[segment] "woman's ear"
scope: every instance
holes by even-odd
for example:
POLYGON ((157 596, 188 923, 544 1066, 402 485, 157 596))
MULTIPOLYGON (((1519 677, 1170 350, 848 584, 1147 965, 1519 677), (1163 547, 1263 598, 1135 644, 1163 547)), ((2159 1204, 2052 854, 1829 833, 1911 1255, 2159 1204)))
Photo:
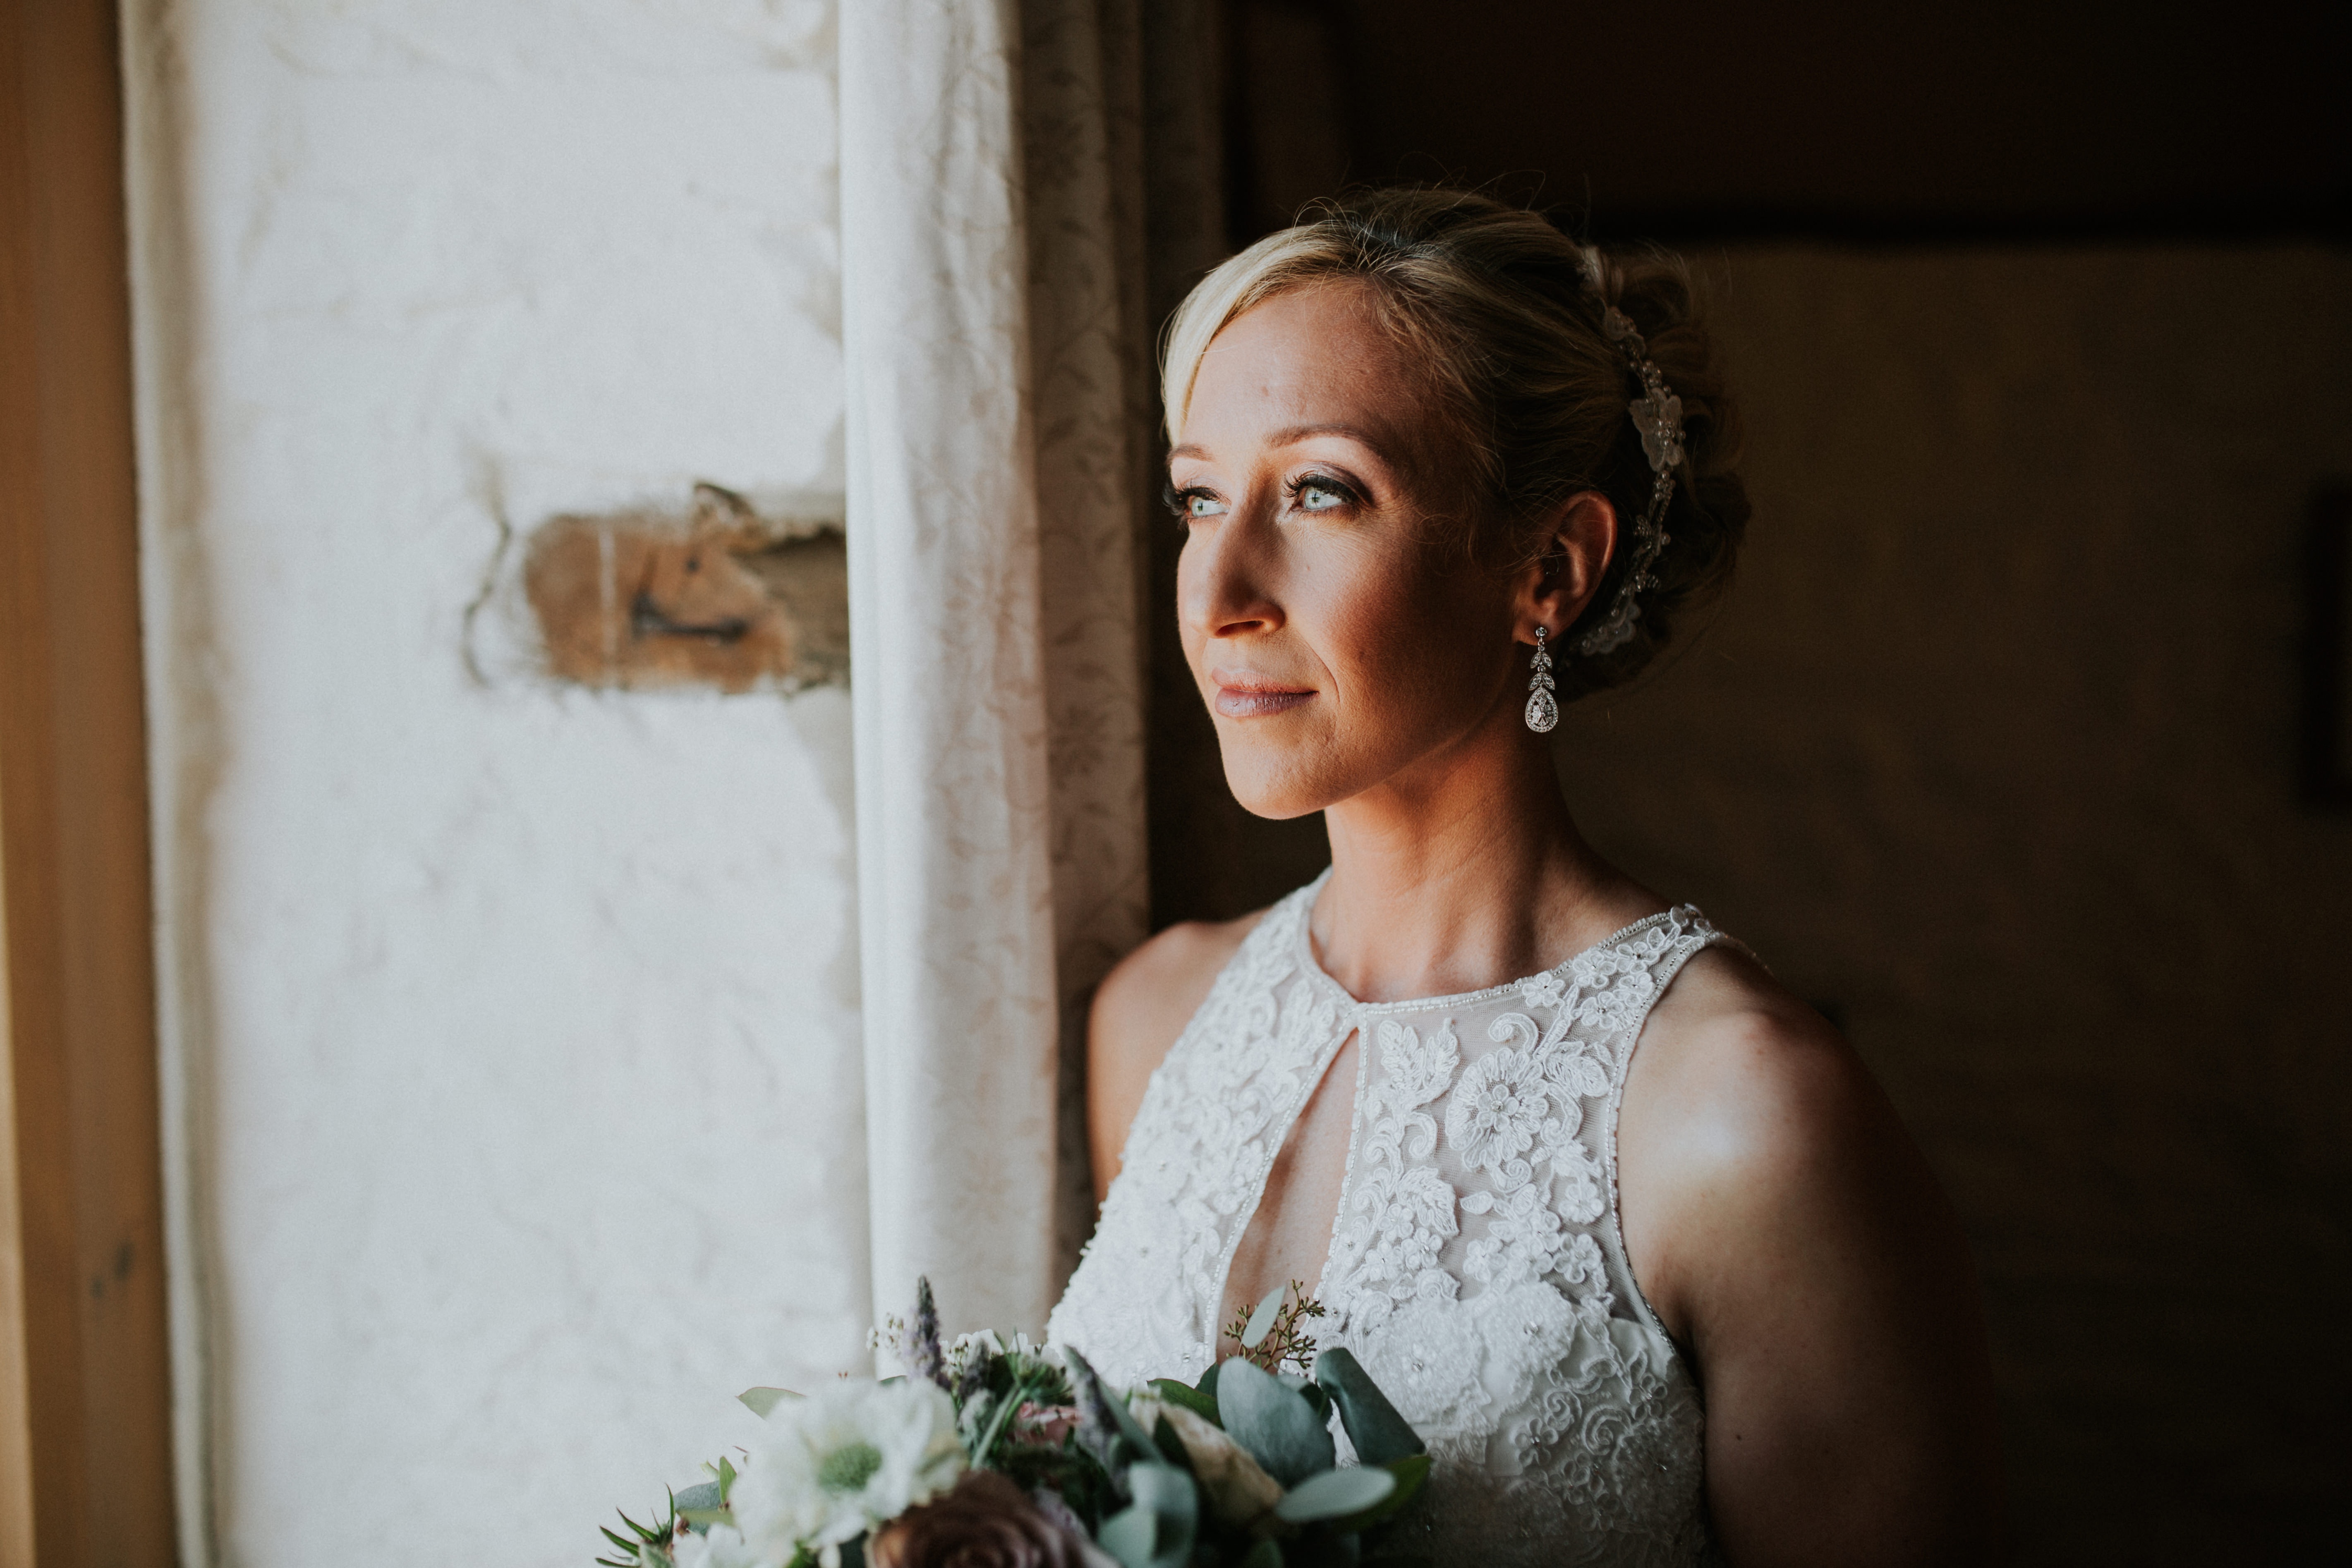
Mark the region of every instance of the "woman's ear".
POLYGON ((1564 634, 1590 605, 1613 555, 1619 531, 1618 518, 1611 500, 1597 491, 1584 491, 1561 503, 1552 521, 1549 541, 1541 558, 1525 575, 1521 598, 1518 639, 1531 643, 1538 625, 1555 638, 1564 634))

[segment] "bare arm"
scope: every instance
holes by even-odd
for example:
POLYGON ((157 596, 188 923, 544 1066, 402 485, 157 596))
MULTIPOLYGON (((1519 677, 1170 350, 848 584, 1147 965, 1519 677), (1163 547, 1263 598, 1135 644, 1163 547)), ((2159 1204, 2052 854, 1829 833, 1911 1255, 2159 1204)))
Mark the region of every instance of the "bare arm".
POLYGON ((1099 986, 1089 1012, 1087 1100, 1088 1137, 1096 1199, 1099 1205, 1119 1169, 1127 1135, 1150 1079, 1209 992, 1217 974, 1260 916, 1255 913, 1227 923, 1184 922, 1159 933, 1126 957, 1099 986))
POLYGON ((1706 1490, 1716 1534, 1735 1565, 1984 1563, 2002 1555, 2000 1488, 1990 1371, 1973 1270, 1949 1207, 1895 1112, 1844 1040, 1745 959, 1716 951, 1697 957, 1658 1008, 1628 1080, 1619 1131, 1625 1238, 1638 1278, 1670 1331, 1694 1356, 1706 1400, 1706 1490))

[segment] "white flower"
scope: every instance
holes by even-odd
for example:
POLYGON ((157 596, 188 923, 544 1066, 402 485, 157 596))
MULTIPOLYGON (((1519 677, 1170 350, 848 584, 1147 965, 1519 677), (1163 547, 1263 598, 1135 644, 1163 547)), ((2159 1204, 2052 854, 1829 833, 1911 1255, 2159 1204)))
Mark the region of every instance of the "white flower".
POLYGON ((1555 1267, 1559 1277, 1570 1286, 1588 1285, 1592 1288, 1571 1298, 1572 1301, 1589 1302, 1605 1312, 1612 1301, 1612 1293, 1607 1289, 1604 1263, 1598 1245, 1590 1234, 1579 1233, 1570 1238, 1555 1267))
POLYGON ((1473 1195, 1488 1201, 1475 1205, 1474 1212, 1492 1212, 1486 1235, 1469 1245, 1463 1268, 1468 1276, 1499 1285, 1528 1282, 1540 1278, 1555 1267, 1566 1240, 1561 1217, 1546 1203, 1536 1187, 1528 1184, 1499 1198, 1482 1192, 1473 1195))
POLYGON ((1458 1233, 1455 1192, 1438 1172, 1429 1166, 1416 1165, 1396 1174, 1385 1170, 1375 1170, 1367 1184, 1380 1198, 1379 1223, 1364 1265, 1370 1278, 1393 1283, 1414 1279, 1436 1265, 1446 1239, 1458 1233))
POLYGON ((1216 1426, 1192 1411, 1148 1394, 1129 1396, 1129 1410, 1147 1432, 1155 1432, 1157 1423, 1164 1418, 1181 1443, 1213 1511, 1229 1525, 1246 1525, 1265 1515, 1283 1497, 1283 1489, 1249 1453, 1216 1426))
POLYGON ((1463 1074, 1447 1110, 1445 1134, 1469 1167, 1497 1172, 1528 1151, 1550 1107, 1541 1072, 1532 1053, 1505 1047, 1476 1061, 1463 1074))
POLYGON ((1612 984, 1592 989, 1580 1005, 1580 1018, 1596 1030, 1612 1033, 1631 1029, 1642 1022, 1657 990, 1655 980, 1646 972, 1637 970, 1620 975, 1612 984))
MULTIPOLYGON (((949 1489, 965 1468, 964 1451, 957 1436, 953 1400, 933 1383, 912 1378, 883 1384, 863 1380, 835 1382, 806 1398, 776 1405, 729 1496, 736 1526, 760 1563, 784 1563, 801 1544, 824 1552, 949 1489)), ((737 1568, 732 1562, 714 1562, 710 1568, 737 1568)))
POLYGON ((737 1529, 724 1523, 713 1525, 706 1535, 687 1534, 672 1547, 675 1568, 778 1568, 790 1557, 767 1555, 752 1550, 737 1529))
POLYGON ((961 1334, 945 1348, 943 1363, 950 1382, 960 1383, 977 1363, 1005 1353, 1005 1347, 1000 1336, 992 1330, 980 1330, 961 1334))
POLYGON ((1589 1225, 1600 1218, 1607 1204, 1600 1167, 1580 1145, 1565 1144, 1555 1152, 1553 1163, 1558 1207, 1570 1221, 1589 1225))

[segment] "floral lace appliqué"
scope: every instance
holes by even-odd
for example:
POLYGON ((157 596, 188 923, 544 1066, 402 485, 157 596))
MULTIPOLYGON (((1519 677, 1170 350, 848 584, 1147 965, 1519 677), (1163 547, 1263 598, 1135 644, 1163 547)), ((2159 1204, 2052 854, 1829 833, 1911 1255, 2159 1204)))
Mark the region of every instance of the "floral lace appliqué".
POLYGON ((1692 1563, 1705 1552, 1701 1402, 1686 1369, 1640 1296, 1616 1226, 1615 1108, 1642 1026, 1683 963, 1721 936, 1687 908, 1639 922, 1539 976, 1471 995, 1376 1005, 1358 1005, 1315 964, 1305 925, 1318 882, 1275 906, 1247 938, 1148 1088, 1094 1241, 1048 1328, 1118 1383, 1204 1370, 1234 1245, 1255 1208, 1267 1169, 1312 1089, 1350 1035, 1364 1041, 1345 1185, 1318 1293, 1328 1310, 1320 1340, 1350 1347, 1430 1444, 1435 1480, 1406 1521, 1429 1532, 1408 1550, 1450 1563, 1692 1563))

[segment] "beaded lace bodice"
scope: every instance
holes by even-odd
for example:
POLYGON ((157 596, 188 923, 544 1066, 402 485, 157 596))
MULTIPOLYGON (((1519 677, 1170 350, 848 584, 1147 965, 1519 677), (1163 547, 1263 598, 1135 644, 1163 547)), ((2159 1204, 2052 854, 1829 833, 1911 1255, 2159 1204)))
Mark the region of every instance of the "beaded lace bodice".
POLYGON ((1194 1380, 1211 1363, 1230 1263, 1291 1125, 1349 1037, 1362 1032, 1346 1181, 1318 1295, 1329 1314, 1313 1324, 1322 1345, 1347 1344, 1429 1444, 1436 1468, 1415 1518, 1428 1539, 1414 1550, 1447 1563, 1688 1563, 1706 1555, 1699 1393, 1634 1281, 1617 1223, 1616 1112, 1635 1042, 1654 1003, 1690 955, 1725 938, 1686 905, 1632 925, 1541 975, 1481 992, 1401 1003, 1359 1004, 1317 964, 1306 928, 1320 879, 1277 903, 1248 935, 1150 1082, 1092 1242, 1048 1326, 1050 1339, 1077 1346, 1111 1383, 1131 1386, 1159 1375, 1194 1380))

